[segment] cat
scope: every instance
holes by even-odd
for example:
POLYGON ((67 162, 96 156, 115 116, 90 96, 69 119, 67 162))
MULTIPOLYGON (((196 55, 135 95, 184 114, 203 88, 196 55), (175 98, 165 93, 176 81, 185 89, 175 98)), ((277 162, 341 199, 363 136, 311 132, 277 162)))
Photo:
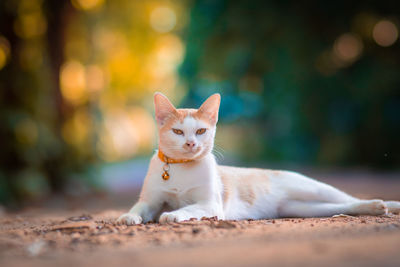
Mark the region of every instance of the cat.
POLYGON ((227 220, 256 219, 266 219, 284 217, 324 217, 338 214, 359 215, 382 215, 391 212, 398 213, 400 209, 400 202, 396 201, 368 200, 361 200, 324 183, 315 180, 294 172, 222 166, 218 165, 212 153, 221 96, 217 94, 212 95, 203 103, 199 109, 176 109, 164 95, 156 92, 154 96, 155 110, 155 115, 159 133, 159 149, 153 156, 138 201, 129 212, 121 215, 116 222, 120 224, 132 225, 154 221, 161 223, 180 222, 194 218, 199 220, 204 217, 215 217, 227 220))

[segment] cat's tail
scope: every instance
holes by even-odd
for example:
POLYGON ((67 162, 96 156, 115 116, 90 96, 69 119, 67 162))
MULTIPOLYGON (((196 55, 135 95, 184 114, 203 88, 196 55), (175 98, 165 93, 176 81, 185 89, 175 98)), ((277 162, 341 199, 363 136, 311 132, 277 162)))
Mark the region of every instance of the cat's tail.
POLYGON ((387 206, 389 214, 390 213, 399 214, 400 212, 400 201, 385 201, 386 206, 387 206))

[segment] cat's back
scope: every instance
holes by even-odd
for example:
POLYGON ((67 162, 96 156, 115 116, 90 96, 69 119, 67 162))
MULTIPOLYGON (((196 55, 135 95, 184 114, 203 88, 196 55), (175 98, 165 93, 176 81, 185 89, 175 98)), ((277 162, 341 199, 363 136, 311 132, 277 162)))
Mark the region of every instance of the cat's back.
POLYGON ((231 166, 217 165, 217 171, 223 182, 227 182, 252 183, 259 182, 263 183, 268 183, 273 182, 272 180, 280 179, 284 179, 298 174, 288 171, 255 168, 237 167, 231 166))
POLYGON ((229 179, 230 180, 238 181, 243 179, 248 180, 260 179, 263 180, 268 180, 268 176, 272 174, 273 171, 265 169, 255 168, 236 167, 232 166, 218 165, 217 168, 218 173, 223 180, 229 179))

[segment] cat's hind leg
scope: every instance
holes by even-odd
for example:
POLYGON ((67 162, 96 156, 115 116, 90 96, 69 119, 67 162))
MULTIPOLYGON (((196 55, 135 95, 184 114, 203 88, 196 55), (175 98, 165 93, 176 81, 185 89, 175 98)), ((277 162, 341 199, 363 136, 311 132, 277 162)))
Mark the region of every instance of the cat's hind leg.
POLYGON ((332 186, 297 173, 289 172, 284 172, 284 176, 283 179, 276 179, 277 187, 281 189, 285 194, 287 200, 294 200, 308 202, 315 202, 338 203, 350 203, 360 200, 332 186))
POLYGON ((344 203, 313 202, 305 201, 290 200, 286 202, 281 204, 278 210, 279 217, 326 217, 335 215, 339 214, 358 215, 379 215, 386 214, 387 210, 387 207, 384 201, 380 200, 360 200, 352 202, 344 203))
POLYGON ((398 201, 385 201, 386 206, 387 204, 388 212, 396 214, 399 214, 400 212, 400 202, 398 201))

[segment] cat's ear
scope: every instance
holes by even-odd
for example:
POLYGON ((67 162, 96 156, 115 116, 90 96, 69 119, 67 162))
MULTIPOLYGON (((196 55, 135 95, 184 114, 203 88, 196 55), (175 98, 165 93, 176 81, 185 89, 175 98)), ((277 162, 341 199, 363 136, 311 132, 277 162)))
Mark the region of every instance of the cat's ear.
POLYGON ((208 119, 209 120, 211 124, 216 124, 218 120, 218 114, 220 103, 221 98, 220 94, 217 93, 210 96, 201 106, 198 110, 197 113, 204 118, 208 119))
POLYGON ((171 116, 175 115, 176 110, 172 103, 170 102, 166 96, 158 92, 154 94, 155 115, 157 123, 161 126, 164 125, 165 121, 171 116))

